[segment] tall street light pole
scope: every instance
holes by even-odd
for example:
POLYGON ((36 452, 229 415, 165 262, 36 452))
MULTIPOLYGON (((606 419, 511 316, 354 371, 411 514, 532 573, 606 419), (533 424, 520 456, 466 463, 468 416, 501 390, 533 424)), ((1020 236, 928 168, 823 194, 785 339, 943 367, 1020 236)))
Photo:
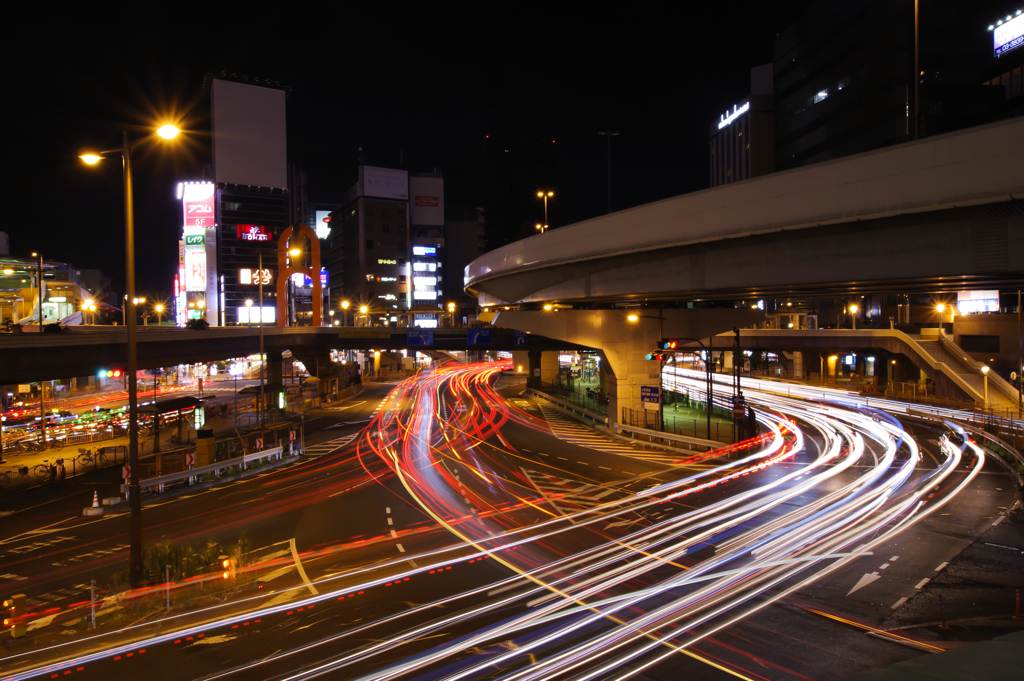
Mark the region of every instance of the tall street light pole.
POLYGON ((611 139, 613 136, 617 136, 621 133, 614 131, 599 131, 598 134, 606 137, 607 141, 607 211, 610 215, 612 211, 611 202, 611 139))
POLYGON ((542 230, 542 232, 547 229, 549 224, 548 215, 548 199, 554 196, 554 191, 538 191, 537 194, 538 197, 543 199, 544 203, 544 227, 542 230))
MULTIPOLYGON (((37 291, 39 326, 39 332, 42 333, 43 329, 43 290, 44 286, 43 279, 43 262, 41 253, 33 252, 32 256, 37 258, 37 291)), ((45 400, 45 390, 44 381, 39 380, 40 398, 40 406, 41 428, 40 445, 46 450, 46 423, 45 400)))
MULTIPOLYGON (((132 150, 153 138, 148 136, 130 146, 128 141, 127 130, 122 132, 122 147, 93 154, 84 154, 80 158, 91 166, 103 159, 105 155, 118 153, 122 156, 124 195, 126 262, 126 279, 127 289, 125 306, 132 305, 125 315, 127 330, 128 359, 126 375, 128 387, 129 426, 129 481, 128 485, 130 554, 129 559, 129 583, 134 587, 142 582, 142 511, 139 478, 137 371, 135 276, 133 202, 133 184, 131 160, 132 150)), ((173 125, 164 125, 156 133, 164 139, 173 139, 181 131, 173 125)))

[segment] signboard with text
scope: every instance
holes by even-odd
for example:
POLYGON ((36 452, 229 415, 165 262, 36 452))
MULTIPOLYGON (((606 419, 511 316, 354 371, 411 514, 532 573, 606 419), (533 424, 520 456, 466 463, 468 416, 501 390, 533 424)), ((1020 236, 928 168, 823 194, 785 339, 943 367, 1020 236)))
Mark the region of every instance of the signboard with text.
POLYGON ((469 329, 467 332, 467 340, 469 345, 493 344, 493 329, 469 329))
POLYGON ((433 331, 429 329, 415 328, 410 328, 407 333, 408 343, 409 346, 431 346, 434 344, 433 337, 433 331))
POLYGON ((185 255, 185 287, 187 291, 206 291, 206 254, 205 250, 186 250, 185 255))
POLYGON ((640 386, 641 396, 641 401, 647 403, 660 404, 660 390, 658 386, 640 386))
POLYGON ((999 57, 1009 51, 1024 45, 1024 13, 1018 13, 1015 17, 994 27, 993 32, 993 40, 994 56, 999 57))
POLYGON ((182 191, 184 226, 189 227, 206 227, 215 225, 215 187, 213 183, 182 184, 182 191))
POLYGON ((238 224, 236 227, 237 238, 244 241, 269 242, 272 235, 271 231, 266 227, 262 225, 244 224, 238 224))

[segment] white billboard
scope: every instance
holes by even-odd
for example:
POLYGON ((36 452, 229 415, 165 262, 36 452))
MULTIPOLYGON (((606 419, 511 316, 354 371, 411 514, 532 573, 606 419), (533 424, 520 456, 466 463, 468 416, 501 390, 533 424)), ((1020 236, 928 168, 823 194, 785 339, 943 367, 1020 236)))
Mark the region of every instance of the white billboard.
POLYGON ((271 188, 287 188, 285 92, 280 90, 214 79, 211 96, 214 174, 217 182, 271 188))
POLYGON ((444 226, 444 182, 442 178, 430 177, 414 177, 409 177, 410 201, 410 217, 412 225, 419 225, 444 226))
POLYGON ((313 228, 318 238, 322 240, 327 238, 330 234, 331 230, 330 224, 330 211, 316 210, 313 228))
POLYGON ((963 315, 987 312, 1000 312, 1000 302, 999 291, 995 290, 988 291, 964 291, 958 292, 958 297, 957 306, 959 314, 963 315))
POLYGON ((994 56, 998 57, 1011 50, 1024 45, 1024 14, 1018 10, 1018 14, 1012 18, 994 27, 993 32, 993 38, 994 56))
POLYGON ((360 166, 360 179, 363 196, 402 200, 408 200, 409 196, 408 187, 408 171, 370 166, 360 166))

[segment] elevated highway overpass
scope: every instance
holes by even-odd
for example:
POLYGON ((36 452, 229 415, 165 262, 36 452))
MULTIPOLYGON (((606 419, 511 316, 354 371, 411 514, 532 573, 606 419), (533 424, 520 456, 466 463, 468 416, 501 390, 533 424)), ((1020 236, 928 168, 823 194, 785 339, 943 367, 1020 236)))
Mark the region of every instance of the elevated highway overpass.
MULTIPOLYGON (((752 310, 679 309, 700 301, 730 301, 792 296, 825 297, 875 293, 952 292, 967 289, 1014 289, 1024 285, 1024 118, 1018 118, 667 199, 552 230, 497 249, 473 261, 466 269, 466 288, 494 313, 493 324, 601 349, 606 361, 610 417, 615 420, 622 404, 641 410, 636 387, 658 385, 658 373, 644 359, 659 337, 714 337, 735 327, 752 327, 766 318, 752 310), (627 320, 631 310, 640 316, 633 324, 627 320), (666 324, 685 332, 668 332, 666 324)), ((906 358, 935 381, 942 394, 983 401, 983 389, 978 367, 953 360, 937 339, 929 350, 928 341, 879 331, 849 336, 847 347, 884 347, 906 358)), ((809 349, 828 346, 834 338, 808 336, 799 341, 809 349)), ((749 341, 776 350, 781 337, 750 336, 749 341)), ((999 379, 990 376, 990 399, 1010 399, 993 386, 999 379)))
POLYGON ((1024 119, 1018 118, 671 198, 548 231, 484 254, 467 266, 467 290, 478 295, 482 304, 597 303, 612 301, 733 299, 805 293, 829 295, 875 292, 955 291, 967 288, 1015 288, 1024 282, 1024 119))
MULTIPOLYGON (((474 329, 433 329, 431 345, 409 345, 408 330, 403 328, 339 327, 269 327, 264 327, 264 349, 271 360, 285 350, 291 350, 315 375, 317 363, 310 358, 329 356, 330 350, 398 350, 407 348, 429 350, 532 350, 587 349, 581 346, 533 335, 524 338, 507 329, 492 329, 491 342, 480 342, 480 338, 471 338, 474 329)), ((70 327, 63 333, 24 333, 0 335, 0 385, 94 375, 101 369, 125 366, 127 359, 127 328, 119 326, 70 327)), ((213 327, 203 331, 169 327, 138 327, 138 361, 140 370, 199 362, 216 361, 256 354, 260 352, 259 327, 213 327)))

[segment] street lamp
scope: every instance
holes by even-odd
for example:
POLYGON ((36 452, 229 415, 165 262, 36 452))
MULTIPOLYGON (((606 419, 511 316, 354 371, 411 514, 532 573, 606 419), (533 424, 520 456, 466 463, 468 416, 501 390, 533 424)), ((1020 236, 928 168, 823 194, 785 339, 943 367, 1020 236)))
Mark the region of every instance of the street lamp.
POLYGON ((852 329, 856 331, 856 317, 859 307, 855 304, 849 307, 850 312, 851 316, 852 325, 852 329))
MULTIPOLYGON (((129 481, 128 488, 130 529, 129 536, 130 544, 129 579, 132 586, 137 586, 142 579, 142 540, 141 497, 139 485, 137 375, 138 366, 136 338, 136 312, 133 304, 131 314, 126 316, 128 355, 127 371, 129 418, 129 481)), ((122 159, 124 198, 126 253, 126 300, 135 298, 135 274, 133 184, 131 158, 131 151, 154 138, 150 135, 130 145, 128 141, 127 130, 122 133, 122 148, 107 150, 97 154, 91 153, 83 154, 80 158, 89 165, 95 165, 108 154, 120 154, 122 159)), ((181 130, 172 125, 164 125, 156 132, 160 138, 168 140, 175 138, 181 130)))
MULTIPOLYGON (((262 440, 265 421, 265 379, 264 332, 264 309, 263 284, 262 249, 258 249, 259 289, 259 331, 260 353, 260 428, 262 440)), ((276 254, 286 252, 293 257, 300 255, 301 250, 297 248, 292 248, 285 251, 278 250, 276 254)))
MULTIPOLYGON (((42 309, 43 289, 43 261, 41 253, 33 252, 31 256, 37 258, 37 291, 39 322, 39 331, 42 332, 43 328, 43 313, 42 309)), ((45 416, 42 423, 45 431, 45 416)), ((43 444, 45 445, 45 440, 43 444)))
POLYGON ((454 316, 456 307, 454 302, 449 302, 447 305, 448 313, 449 311, 451 327, 455 329, 455 325, 454 316))
POLYGON ((342 313, 343 311, 342 326, 347 326, 347 312, 350 306, 350 301, 344 299, 341 303, 342 313))
POLYGON ((988 366, 983 365, 981 368, 981 371, 983 375, 984 383, 984 401, 987 408, 989 402, 988 395, 988 382, 987 377, 990 370, 988 366))
POLYGON ((158 317, 158 326, 162 325, 162 313, 165 307, 161 304, 156 304, 154 309, 158 317))
MULTIPOLYGON (((253 304, 253 299, 245 299, 245 305, 247 309, 247 328, 251 328, 251 308, 253 304)), ((262 315, 262 309, 261 312, 262 315)))
POLYGON ((612 213, 611 204, 611 137, 619 135, 619 132, 611 131, 599 131, 598 134, 606 137, 607 141, 607 199, 608 205, 607 212, 612 213))
POLYGON ((331 318, 331 324, 329 325, 333 326, 337 324, 333 321, 334 314, 335 316, 335 312, 333 309, 329 311, 329 314, 331 318))
POLYGON ((538 197, 543 199, 544 203, 544 229, 542 232, 548 228, 549 221, 548 218, 548 199, 554 196, 554 191, 538 191, 537 194, 538 197))
POLYGON ((535 229, 540 231, 542 234, 550 227, 548 226, 550 225, 537 223, 535 227, 535 229))
MULTIPOLYGON (((365 304, 359 308, 361 316, 366 316, 368 312, 368 308, 365 304)), ((367 317, 366 321, 366 325, 369 326, 369 320, 367 317)))

